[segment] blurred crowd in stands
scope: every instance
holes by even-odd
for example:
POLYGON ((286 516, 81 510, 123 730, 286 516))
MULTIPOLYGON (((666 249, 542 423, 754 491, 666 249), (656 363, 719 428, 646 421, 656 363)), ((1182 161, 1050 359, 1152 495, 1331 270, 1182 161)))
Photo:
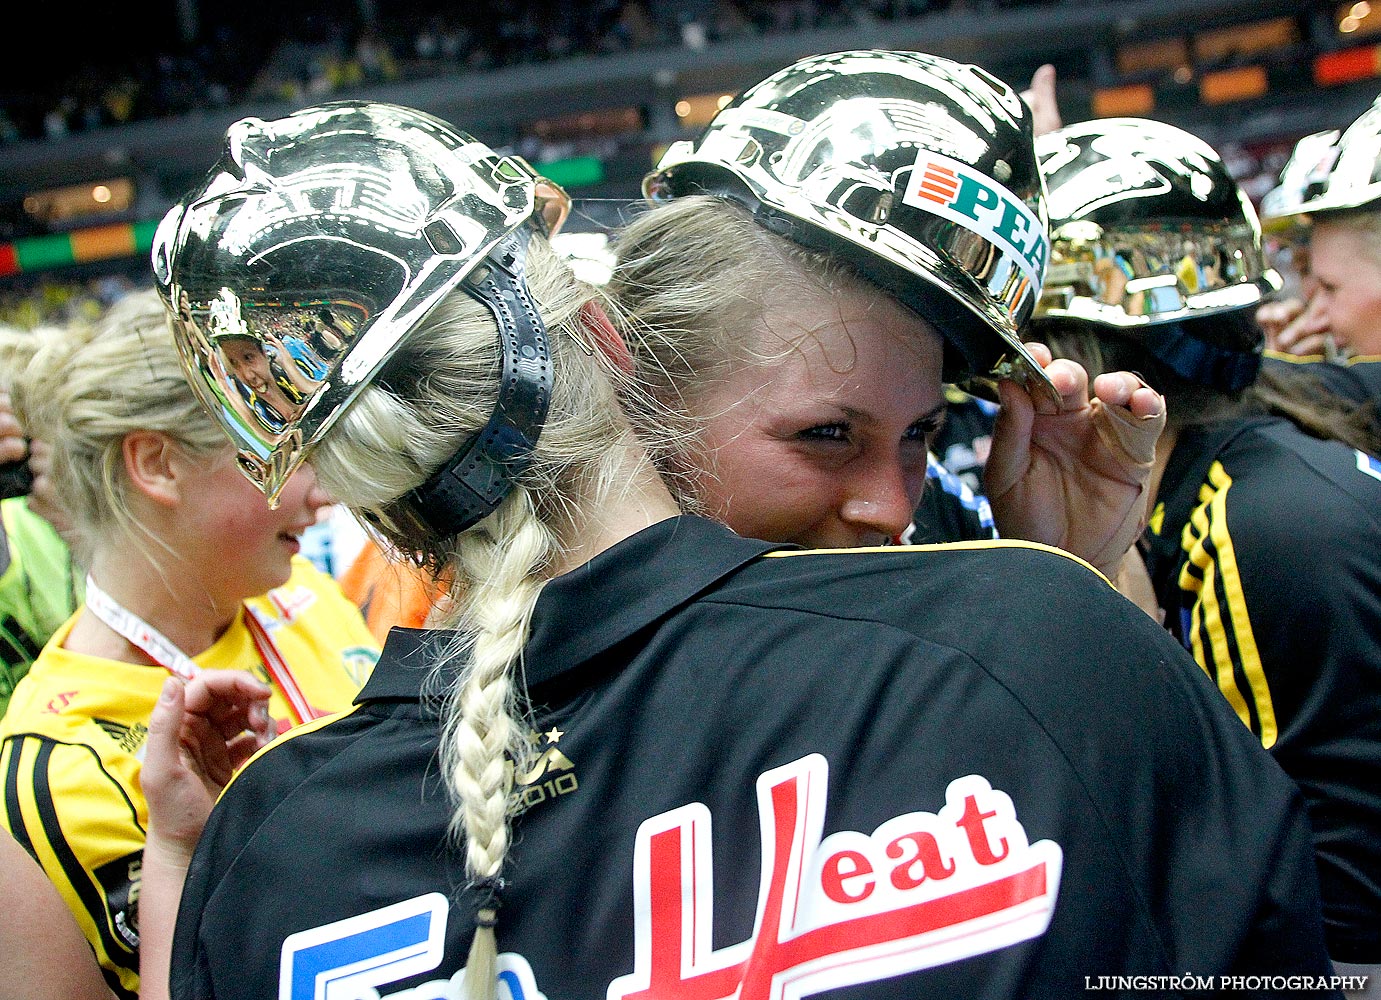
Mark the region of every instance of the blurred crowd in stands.
POLYGON ((0 326, 26 330, 50 326, 63 326, 76 322, 94 322, 107 308, 144 283, 133 277, 133 268, 128 268, 129 274, 121 273, 121 269, 112 266, 111 272, 83 278, 61 271, 38 275, 26 281, 10 281, 0 288, 0 326))
POLYGON ((202 25, 198 42, 164 51, 137 52, 121 46, 48 81, 29 79, 0 93, 0 143, 78 133, 113 124, 175 115, 253 100, 317 101, 355 87, 461 71, 477 71, 567 57, 674 46, 698 48, 715 41, 917 17, 938 11, 1030 5, 1034 0, 682 0, 598 0, 582 5, 483 0, 462 6, 420 2, 378 4, 373 24, 364 25, 351 5, 269 26, 253 15, 202 25))

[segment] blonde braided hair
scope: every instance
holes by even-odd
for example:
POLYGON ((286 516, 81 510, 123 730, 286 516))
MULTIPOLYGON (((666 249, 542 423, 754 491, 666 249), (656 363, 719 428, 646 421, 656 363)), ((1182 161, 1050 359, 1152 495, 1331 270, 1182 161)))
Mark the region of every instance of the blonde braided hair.
POLYGON ((527 737, 528 708, 519 670, 535 604, 553 569, 577 545, 589 511, 628 483, 621 470, 630 448, 641 449, 620 408, 637 393, 615 366, 589 346, 581 308, 602 298, 595 289, 579 282, 543 239, 532 236, 526 262, 528 287, 546 322, 554 382, 550 410, 529 467, 497 510, 474 526, 449 539, 421 538, 396 511, 396 502, 440 466, 484 425, 496 401, 499 366, 498 341, 490 314, 461 291, 454 292, 424 320, 319 445, 312 460, 324 489, 371 519, 394 545, 418 555, 449 587, 446 610, 435 624, 457 630, 458 640, 430 674, 428 686, 441 700, 440 767, 453 802, 451 835, 463 847, 470 883, 485 893, 467 963, 466 997, 487 1000, 494 996, 499 892, 510 842, 509 825, 521 806, 512 776, 529 768, 533 748, 527 737))

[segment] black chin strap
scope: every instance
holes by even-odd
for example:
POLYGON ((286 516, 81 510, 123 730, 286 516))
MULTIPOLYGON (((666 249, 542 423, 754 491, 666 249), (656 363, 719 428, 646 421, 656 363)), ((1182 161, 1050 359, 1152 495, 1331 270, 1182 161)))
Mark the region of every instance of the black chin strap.
POLYGON ((514 479, 527 470, 548 410, 553 385, 547 332, 524 279, 529 230, 524 226, 504 239, 459 287, 491 311, 496 323, 501 351, 500 385, 495 408, 484 428, 425 482, 402 498, 398 513, 408 512, 438 538, 449 538, 476 524, 495 510, 512 489, 514 479))
POLYGON ((1237 391, 1253 384, 1261 365, 1262 343, 1249 310, 1237 310, 1146 327, 1145 343, 1152 353, 1182 377, 1193 382, 1229 391, 1237 391), (1218 325, 1220 335, 1237 330, 1230 342, 1244 344, 1243 349, 1235 350, 1207 342, 1205 337, 1211 335, 1214 325, 1218 325), (1251 347, 1244 346, 1254 340, 1251 347))

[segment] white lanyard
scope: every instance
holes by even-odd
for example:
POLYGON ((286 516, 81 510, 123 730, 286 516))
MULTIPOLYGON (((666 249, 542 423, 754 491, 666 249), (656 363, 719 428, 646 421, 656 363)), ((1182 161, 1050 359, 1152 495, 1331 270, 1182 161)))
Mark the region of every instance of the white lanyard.
POLYGON ((147 654, 158 664, 185 681, 190 681, 200 673, 200 668, 165 636, 138 616, 124 607, 97 585, 92 577, 87 574, 85 601, 87 607, 99 619, 147 654))
MULTIPOLYGON (((158 664, 185 681, 191 681, 202 670, 164 635, 137 615, 125 608, 99 587, 88 573, 86 581, 86 606, 98 618, 147 654, 158 664)), ((245 624, 265 668, 284 696, 294 726, 323 714, 310 705, 272 639, 266 624, 254 609, 244 605, 245 624)))

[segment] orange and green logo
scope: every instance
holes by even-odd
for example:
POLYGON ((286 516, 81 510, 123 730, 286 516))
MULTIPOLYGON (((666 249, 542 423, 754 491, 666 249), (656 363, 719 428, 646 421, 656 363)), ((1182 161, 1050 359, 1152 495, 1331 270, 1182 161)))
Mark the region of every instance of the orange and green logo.
POLYGON ((1038 288, 1042 284, 1049 255, 1049 240, 1044 223, 1023 201, 997 182, 964 163, 929 151, 921 151, 903 195, 904 203, 952 222, 979 236, 997 248, 1007 265, 1020 270, 1030 284, 1038 288))

